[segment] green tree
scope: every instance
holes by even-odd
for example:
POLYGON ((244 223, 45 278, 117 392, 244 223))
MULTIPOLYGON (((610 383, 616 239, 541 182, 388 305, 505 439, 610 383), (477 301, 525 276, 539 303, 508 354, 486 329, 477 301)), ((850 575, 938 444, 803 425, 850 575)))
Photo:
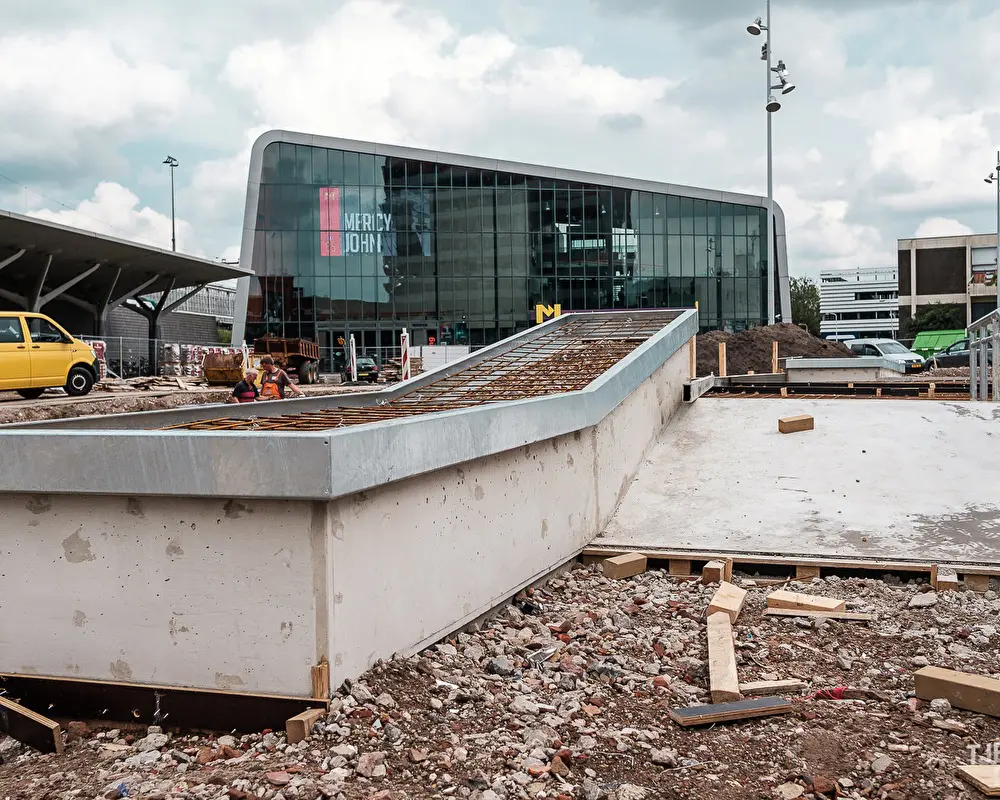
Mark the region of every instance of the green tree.
POLYGON ((919 307, 915 315, 902 323, 900 334, 900 338, 909 339, 915 338, 917 334, 924 331, 947 330, 961 330, 966 328, 966 310, 963 304, 933 303, 919 307))
POLYGON ((790 297, 792 322, 799 325, 804 325, 815 337, 820 335, 820 301, 819 290, 812 278, 798 277, 791 277, 790 282, 790 297))

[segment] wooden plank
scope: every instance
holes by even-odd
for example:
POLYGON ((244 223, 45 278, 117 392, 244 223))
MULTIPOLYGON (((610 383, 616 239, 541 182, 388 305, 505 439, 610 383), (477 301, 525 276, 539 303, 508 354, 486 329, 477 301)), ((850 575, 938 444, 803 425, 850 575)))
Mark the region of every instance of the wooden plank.
POLYGON ((820 567, 813 565, 796 565, 796 579, 805 580, 820 577, 820 567))
POLYGON ((309 709, 287 720, 285 726, 287 742, 291 744, 295 744, 302 741, 310 736, 314 725, 327 714, 326 709, 319 709, 309 709))
POLYGON ((696 343, 697 336, 692 336, 689 342, 689 376, 691 380, 695 380, 697 377, 697 341, 696 343))
POLYGON ((872 621, 873 615, 865 613, 806 610, 802 609, 768 608, 763 612, 763 616, 778 617, 792 617, 823 618, 840 621, 854 621, 865 622, 872 621))
POLYGON ((709 615, 707 627, 710 693, 713 703, 723 703, 741 700, 740 695, 732 627, 728 614, 720 612, 709 615))
POLYGON ((220 690, 194 689, 173 686, 0 673, 0 688, 6 689, 6 696, 19 698, 24 706, 48 709, 48 713, 62 718, 103 720, 151 725, 168 719, 171 726, 246 733, 257 732, 265 728, 280 730, 288 719, 310 708, 326 707, 330 699, 240 693, 220 690), (154 717, 159 708, 160 718, 154 717))
MULTIPOLYGON (((810 564, 830 568, 884 572, 897 572, 930 573, 933 564, 928 561, 894 560, 818 556, 776 556, 771 554, 724 551, 667 550, 648 547, 634 550, 612 545, 587 546, 581 553, 584 558, 600 560, 625 552, 639 552, 650 560, 689 559, 693 561, 703 561, 732 559, 736 565, 759 566, 791 566, 810 564)), ((960 574, 973 572, 977 574, 1000 577, 1000 566, 951 564, 960 574)))
POLYGON ((58 723, 31 710, 22 705, 0 697, 0 732, 5 733, 16 740, 44 753, 62 754, 63 750, 63 742, 61 729, 58 723))
POLYGON ((974 786, 987 797, 1000 797, 1000 765, 967 765, 959 766, 957 771, 959 776, 974 786))
POLYGON ((1000 718, 1000 680, 938 667, 930 666, 919 669, 914 675, 916 696, 921 699, 930 700, 941 698, 947 699, 953 707, 959 708, 1000 718))
POLYGON ((790 592, 786 590, 778 590, 770 594, 767 599, 768 608, 779 609, 788 609, 818 611, 844 611, 847 602, 833 598, 790 592))
POLYGON ((990 589, 990 575, 968 574, 964 574, 963 579, 966 587, 972 591, 979 593, 984 593, 990 589))
POLYGON ((778 344, 777 340, 772 340, 772 347, 771 370, 772 374, 774 373, 778 373, 779 369, 778 368, 779 363, 778 352, 778 344))
POLYGON ((785 434, 806 431, 814 429, 814 418, 810 415, 797 415, 778 419, 778 429, 780 433, 785 434))
POLYGON ((718 353, 719 377, 727 377, 727 367, 726 342, 719 342, 718 347, 718 353))
POLYGON ((959 584, 958 574, 953 569, 939 566, 937 572, 935 587, 938 592, 951 591, 957 591, 959 584))
POLYGON ((748 682, 739 684, 739 692, 746 697, 773 696, 788 693, 798 693, 808 688, 808 684, 802 680, 794 679, 787 680, 765 681, 748 682))
POLYGON ((779 697, 764 697, 729 703, 704 705, 670 709, 668 713, 673 722, 685 727, 714 724, 724 722, 736 721, 790 713, 793 706, 786 700, 779 697))
POLYGON ((725 578, 725 574, 726 566, 725 562, 719 561, 709 561, 704 567, 702 573, 702 583, 706 584, 721 583, 725 578))
POLYGON ((669 562, 669 574, 676 577, 687 577, 691 575, 691 561, 686 559, 671 559, 669 562))
POLYGON ((729 558, 724 559, 725 567, 723 578, 726 582, 732 582, 733 570, 733 559, 729 558))
POLYGON ((632 552, 605 559, 602 563, 603 574, 607 577, 613 579, 624 579, 646 572, 647 560, 645 556, 639 553, 632 552))
POLYGON ((325 656, 321 660, 319 664, 311 668, 312 696, 318 698, 329 699, 331 694, 330 685, 330 673, 329 664, 325 656))
POLYGON ((731 623, 735 624, 747 595, 747 591, 729 582, 722 582, 712 599, 706 613, 710 616, 715 613, 722 612, 728 615, 731 623))

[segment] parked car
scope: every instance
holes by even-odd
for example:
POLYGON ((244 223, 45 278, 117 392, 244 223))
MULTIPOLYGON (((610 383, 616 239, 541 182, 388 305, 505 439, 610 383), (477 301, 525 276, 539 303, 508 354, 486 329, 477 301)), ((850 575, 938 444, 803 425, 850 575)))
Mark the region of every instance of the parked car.
POLYGON ((924 359, 918 354, 908 349, 897 341, 890 339, 856 339, 845 343, 856 355, 880 357, 902 364, 907 372, 914 372, 922 370, 924 366, 924 359))
POLYGON ((356 359, 357 367, 357 378, 352 377, 350 363, 345 366, 341 376, 343 382, 356 381, 367 381, 373 383, 377 383, 379 376, 379 368, 376 362, 371 357, 360 357, 356 359))
POLYGON ((82 396, 89 392, 100 376, 99 365, 95 352, 87 343, 72 336, 53 320, 45 315, 23 312, 0 312, 0 390, 16 392, 26 399, 40 398, 46 388, 62 387, 70 396, 82 396))
MULTIPOLYGON (((938 367, 970 367, 970 351, 968 338, 963 338, 926 360, 927 368, 938 367)), ((992 366, 992 348, 987 347, 987 362, 992 366)))

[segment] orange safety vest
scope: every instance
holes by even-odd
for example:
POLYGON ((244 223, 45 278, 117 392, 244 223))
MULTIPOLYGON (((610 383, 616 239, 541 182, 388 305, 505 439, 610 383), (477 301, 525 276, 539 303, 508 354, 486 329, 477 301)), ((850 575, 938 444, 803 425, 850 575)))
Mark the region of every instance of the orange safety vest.
POLYGON ((260 395, 260 399, 268 400, 275 399, 281 399, 281 395, 279 386, 277 382, 277 376, 281 374, 277 370, 273 375, 268 373, 263 373, 261 380, 260 395))

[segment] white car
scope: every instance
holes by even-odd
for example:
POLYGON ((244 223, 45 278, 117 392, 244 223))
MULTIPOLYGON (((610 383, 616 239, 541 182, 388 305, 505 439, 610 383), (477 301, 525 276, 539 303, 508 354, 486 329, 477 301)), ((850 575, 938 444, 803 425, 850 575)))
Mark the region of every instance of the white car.
POLYGON ((904 365, 907 372, 915 372, 923 369, 925 362, 923 357, 907 348, 895 340, 889 339, 856 339, 843 343, 859 356, 866 356, 881 357, 904 365))

